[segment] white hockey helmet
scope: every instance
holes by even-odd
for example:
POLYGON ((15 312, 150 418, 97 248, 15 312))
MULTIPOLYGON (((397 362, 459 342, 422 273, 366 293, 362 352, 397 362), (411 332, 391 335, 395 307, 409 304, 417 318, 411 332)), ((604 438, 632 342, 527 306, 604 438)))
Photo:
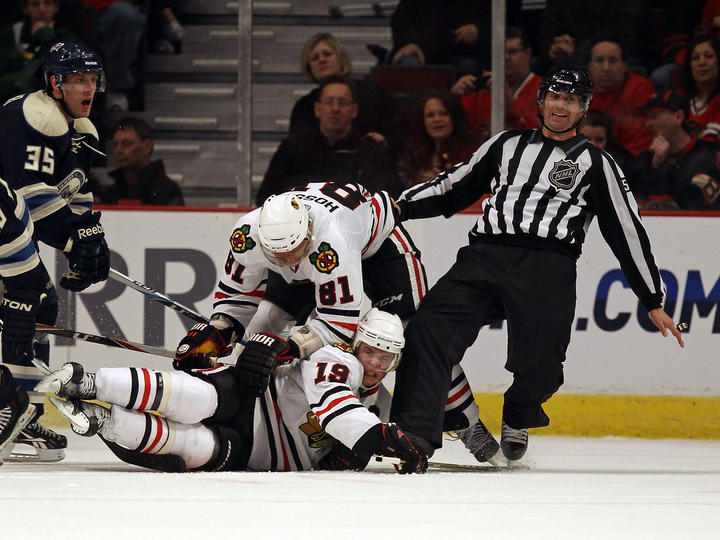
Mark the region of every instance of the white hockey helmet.
POLYGON ((395 370, 399 363, 401 355, 405 342, 403 325, 401 319, 396 315, 382 311, 377 308, 372 308, 363 317, 358 324, 353 343, 355 349, 360 341, 368 345, 394 354, 394 359, 388 368, 382 371, 389 372, 395 370))
POLYGON ((312 243, 312 222, 307 208, 293 192, 269 196, 261 207, 259 219, 258 234, 261 247, 266 257, 272 262, 279 265, 285 264, 276 256, 296 249, 306 238, 308 251, 312 243))

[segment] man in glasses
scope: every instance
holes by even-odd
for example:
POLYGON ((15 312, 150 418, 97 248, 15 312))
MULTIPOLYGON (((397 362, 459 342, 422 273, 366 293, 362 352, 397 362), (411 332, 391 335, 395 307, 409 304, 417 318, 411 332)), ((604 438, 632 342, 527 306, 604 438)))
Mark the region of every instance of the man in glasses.
POLYGON ((297 186, 305 184, 319 178, 329 178, 341 182, 358 182, 372 192, 383 190, 397 196, 401 190, 401 184, 385 140, 381 134, 373 132, 362 135, 355 129, 354 122, 358 115, 357 92, 353 82, 340 76, 331 76, 323 79, 314 109, 318 124, 318 130, 307 129, 289 136, 283 140, 272 158, 256 196, 256 202, 259 206, 272 194, 277 194, 297 186))

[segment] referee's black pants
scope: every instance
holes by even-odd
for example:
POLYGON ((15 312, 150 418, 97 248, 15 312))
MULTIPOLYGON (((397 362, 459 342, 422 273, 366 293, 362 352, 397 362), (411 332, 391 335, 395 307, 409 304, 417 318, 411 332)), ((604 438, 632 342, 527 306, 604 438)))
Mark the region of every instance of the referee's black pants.
POLYGON ((563 363, 570 336, 576 301, 576 259, 570 255, 546 249, 486 243, 477 241, 459 250, 455 264, 430 290, 406 328, 406 344, 396 378, 391 419, 410 432, 422 437, 435 448, 441 447, 443 411, 449 387, 452 366, 460 362, 466 350, 476 339, 481 327, 498 318, 506 318, 508 330, 508 356, 505 368, 513 373, 513 383, 505 393, 503 420, 515 429, 546 426, 550 422, 541 405, 563 384, 563 363))

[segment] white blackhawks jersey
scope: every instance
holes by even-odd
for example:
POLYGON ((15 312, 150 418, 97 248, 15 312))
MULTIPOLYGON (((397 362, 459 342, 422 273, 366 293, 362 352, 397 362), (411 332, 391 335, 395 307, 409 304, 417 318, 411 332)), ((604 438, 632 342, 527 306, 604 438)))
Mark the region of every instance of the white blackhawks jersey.
POLYGON ((278 369, 265 393, 257 399, 254 415, 254 435, 252 452, 247 466, 249 470, 291 471, 311 469, 329 450, 336 440, 351 448, 370 428, 388 419, 390 404, 390 396, 386 389, 381 385, 363 394, 359 394, 364 368, 345 343, 325 346, 314 353, 306 361, 298 361, 278 369))
POLYGON ((263 255, 258 236, 259 207, 238 219, 230 238, 230 250, 224 266, 223 276, 217 286, 214 295, 214 312, 227 315, 247 327, 265 293, 268 269, 278 273, 289 283, 315 283, 316 308, 311 315, 308 323, 327 345, 340 341, 351 342, 360 316, 371 306, 363 291, 362 260, 375 254, 394 228, 391 198, 386 192, 371 194, 359 184, 338 184, 329 182, 308 184, 306 188, 297 188, 292 190, 308 208, 312 224, 313 239, 307 256, 294 268, 278 266, 272 263, 263 255))

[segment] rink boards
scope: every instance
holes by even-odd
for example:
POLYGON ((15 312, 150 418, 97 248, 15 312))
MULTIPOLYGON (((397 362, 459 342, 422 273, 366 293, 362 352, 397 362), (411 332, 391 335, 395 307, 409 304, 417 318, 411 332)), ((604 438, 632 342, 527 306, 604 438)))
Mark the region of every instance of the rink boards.
MULTIPOLYGON (((591 229, 578 265, 577 304, 574 329, 565 367, 565 386, 546 406, 554 422, 545 433, 568 434, 720 438, 720 261, 717 217, 677 217, 655 216, 644 218, 667 289, 666 310, 678 321, 689 323, 684 350, 670 337, 663 339, 655 330, 625 282, 617 262, 594 224, 591 229)), ((213 290, 228 251, 230 233, 244 211, 238 209, 161 211, 104 209, 103 222, 113 257, 114 268, 209 316, 213 290)), ((173 349, 191 323, 169 309, 116 282, 109 281, 74 296, 61 290, 60 326, 173 349)), ((506 331, 502 328, 483 328, 475 344, 467 351, 463 364, 474 391, 478 393, 490 428, 494 429, 500 414, 501 395, 512 379, 503 367, 506 353, 506 331)), ((467 242, 467 235, 478 215, 466 212, 447 220, 439 218, 405 223, 421 253, 431 285, 453 264, 457 249, 467 242)), ((105 365, 143 365, 157 369, 170 368, 166 359, 84 343, 56 341, 53 363, 73 359, 93 369, 105 365)), ((46 247, 40 252, 56 282, 65 267, 64 260, 55 261, 54 252, 46 247)))

